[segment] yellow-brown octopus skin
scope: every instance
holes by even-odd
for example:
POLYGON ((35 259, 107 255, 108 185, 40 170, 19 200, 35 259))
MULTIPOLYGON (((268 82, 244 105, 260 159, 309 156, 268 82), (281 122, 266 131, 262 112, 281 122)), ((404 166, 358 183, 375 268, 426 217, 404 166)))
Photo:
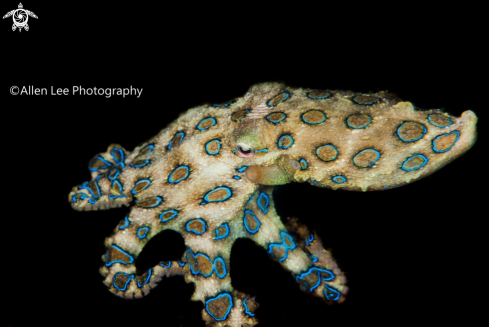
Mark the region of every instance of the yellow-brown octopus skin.
POLYGON ((471 111, 465 111, 459 119, 439 110, 416 110, 410 102, 404 102, 383 92, 372 94, 357 94, 353 92, 292 88, 280 83, 263 83, 252 86, 244 96, 221 105, 205 105, 190 109, 152 139, 130 152, 115 144, 110 145, 107 151, 96 156, 88 163, 93 179, 73 188, 68 198, 75 210, 94 210, 133 205, 129 215, 122 220, 105 242, 107 251, 102 257, 104 263, 100 271, 105 278, 104 283, 115 295, 128 299, 144 297, 164 277, 184 275, 186 282, 196 284, 192 300, 204 302, 202 316, 207 326, 253 326, 258 323, 254 311, 258 306, 253 297, 233 289, 230 274, 230 254, 233 243, 239 238, 249 238, 266 249, 270 256, 290 272, 303 290, 321 298, 328 303, 343 302, 348 291, 345 278, 329 252, 324 249, 319 238, 294 218, 285 226, 277 215, 271 195, 274 186, 294 182, 307 182, 316 186, 355 191, 386 190, 415 181, 434 172, 467 151, 475 143, 477 116, 471 111), (141 275, 137 275, 135 261, 147 242, 163 230, 174 230, 183 236, 187 249, 180 261, 161 262, 141 275))

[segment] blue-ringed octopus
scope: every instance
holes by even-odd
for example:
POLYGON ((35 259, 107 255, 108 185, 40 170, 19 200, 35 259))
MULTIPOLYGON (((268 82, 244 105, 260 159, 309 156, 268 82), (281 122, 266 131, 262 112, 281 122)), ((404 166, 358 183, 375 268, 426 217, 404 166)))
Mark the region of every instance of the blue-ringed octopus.
POLYGON ((467 151, 475 143, 477 116, 471 111, 465 111, 459 119, 437 109, 422 110, 385 92, 366 94, 342 91, 293 88, 281 83, 271 82, 253 85, 244 96, 221 104, 207 104, 190 109, 153 138, 130 152, 117 144, 110 145, 106 152, 97 155, 88 163, 92 179, 73 188, 68 198, 74 210, 86 211, 131 206, 130 213, 122 219, 112 235, 105 240, 106 251, 100 271, 109 290, 118 296, 127 299, 140 298, 149 294, 162 278, 183 274, 186 282, 195 284, 195 291, 191 300, 203 302, 202 318, 208 326, 250 327, 258 324, 254 311, 258 306, 253 296, 234 289, 231 284, 230 255, 232 245, 238 238, 248 238, 262 247, 291 274, 303 291, 321 298, 328 303, 343 302, 348 291, 345 277, 328 250, 324 249, 318 236, 295 218, 284 225, 275 210, 272 196, 273 186, 295 182, 304 182, 334 190, 365 191, 386 190, 413 182, 432 173, 467 151), (135 261, 149 240, 164 230, 172 230, 182 234, 187 249, 179 261, 163 261, 141 274, 137 273, 135 261))

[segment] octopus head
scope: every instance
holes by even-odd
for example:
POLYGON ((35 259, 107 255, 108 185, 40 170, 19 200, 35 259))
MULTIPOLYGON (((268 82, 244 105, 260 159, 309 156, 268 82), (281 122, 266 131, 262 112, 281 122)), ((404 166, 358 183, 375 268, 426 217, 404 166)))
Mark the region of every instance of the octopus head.
POLYGON ((283 185, 295 181, 294 174, 300 170, 300 162, 281 152, 269 149, 268 144, 272 144, 272 139, 275 138, 274 133, 268 133, 267 128, 257 121, 250 120, 240 126, 233 134, 231 147, 235 147, 234 153, 237 157, 237 161, 248 166, 246 173, 247 179, 252 182, 263 185, 283 185))

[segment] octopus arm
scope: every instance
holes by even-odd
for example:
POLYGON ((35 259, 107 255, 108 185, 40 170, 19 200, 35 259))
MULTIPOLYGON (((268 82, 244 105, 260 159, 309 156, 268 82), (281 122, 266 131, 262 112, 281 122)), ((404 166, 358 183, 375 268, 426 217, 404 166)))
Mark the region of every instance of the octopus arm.
POLYGON ((318 236, 310 233, 306 226, 298 222, 296 218, 284 226, 275 211, 270 189, 262 188, 257 196, 257 201, 250 204, 248 210, 253 213, 253 217, 245 217, 248 221, 247 225, 251 225, 249 231, 257 230, 256 234, 251 232, 247 237, 263 247, 272 258, 280 263, 284 269, 292 273, 301 290, 321 298, 328 303, 338 303, 343 302, 348 291, 344 274, 339 268, 329 252, 325 250, 318 236), (258 223, 253 223, 254 218, 258 223), (252 227, 259 225, 256 229, 252 227))
POLYGON ((131 213, 120 222, 113 235, 106 239, 105 243, 106 247, 106 253, 101 257, 104 263, 99 272, 105 277, 104 283, 113 294, 126 299, 140 298, 149 293, 163 277, 169 277, 177 275, 185 275, 188 271, 188 265, 185 260, 177 261, 163 261, 143 273, 137 273, 135 262, 144 247, 150 239, 162 231, 168 228, 167 222, 174 216, 173 211, 167 216, 168 211, 162 211, 156 207, 152 209, 137 207, 132 208, 131 213))
POLYGON ((132 200, 131 187, 124 177, 124 171, 126 168, 126 163, 127 151, 121 146, 117 144, 111 144, 105 152, 98 154, 89 161, 88 168, 92 175, 92 179, 79 185, 74 187, 69 194, 68 199, 74 210, 83 211, 102 210, 120 207, 123 205, 128 206, 132 200))

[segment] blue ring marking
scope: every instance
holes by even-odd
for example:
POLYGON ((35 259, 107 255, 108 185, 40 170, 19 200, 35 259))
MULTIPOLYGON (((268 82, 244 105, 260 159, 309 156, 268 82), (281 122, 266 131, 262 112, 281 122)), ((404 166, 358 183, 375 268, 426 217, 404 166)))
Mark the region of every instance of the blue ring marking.
POLYGON ((187 231, 190 232, 194 233, 198 235, 200 235, 206 232, 206 223, 203 219, 199 218, 195 218, 187 222, 186 226, 185 226, 187 231), (191 223, 195 221, 200 221, 203 225, 203 231, 199 233, 199 232, 193 229, 190 229, 189 226, 190 222, 191 223))
POLYGON ((333 177, 332 178, 332 179, 335 183, 340 184, 344 183, 348 180, 343 176, 341 175, 337 175, 333 177))
POLYGON ((438 125, 433 122, 432 123, 431 116, 434 114, 430 114, 429 116, 428 114, 428 121, 433 125, 440 128, 445 128, 450 126, 453 122, 451 118, 450 117, 446 117, 449 119, 449 123, 446 125, 438 125))
POLYGON ((247 306, 246 301, 249 298, 245 298, 243 301, 243 304, 245 308, 245 313, 249 315, 250 316, 255 316, 255 314, 249 311, 247 306))
POLYGON ((309 246, 311 245, 309 244, 314 242, 314 236, 312 233, 305 241, 306 245, 309 246))
POLYGON ((141 284, 140 284, 138 279, 136 277, 137 285, 140 288, 149 282, 152 272, 152 268, 151 267, 148 271, 148 276, 146 280, 141 284))
POLYGON ((114 181, 119 175, 121 171, 119 167, 121 166, 119 164, 117 167, 109 169, 109 171, 107 171, 107 178, 112 181, 114 181), (112 169, 115 169, 116 173, 115 176, 111 176, 110 171, 111 173, 112 169))
MULTIPOLYGON (((226 107, 235 102, 232 100, 227 103, 223 105, 222 106, 226 107)), ((221 107, 221 104, 213 104, 214 107, 221 107)))
POLYGON ((251 201, 253 198, 255 194, 252 194, 248 201, 247 201, 246 205, 248 205, 251 201))
POLYGON ((251 210, 247 209, 248 210, 245 210, 243 219, 244 225, 246 229, 249 233, 255 234, 259 229, 261 225, 261 223, 260 221, 254 214, 251 210), (248 213, 250 213, 253 219, 257 222, 257 226, 255 230, 251 230, 248 225, 246 220, 247 214, 248 213))
POLYGON ((100 187, 98 183, 99 180, 102 176, 102 174, 99 174, 95 179, 95 185, 97 186, 97 190, 98 194, 102 195, 102 193, 100 189, 100 187))
POLYGON ((214 139, 206 143, 205 148, 205 149, 207 153, 207 154, 212 155, 217 155, 219 152, 221 148, 221 144, 219 139, 214 139), (211 152, 209 151, 208 146, 211 142, 215 142, 213 141, 217 141, 218 145, 218 148, 216 152, 211 152))
MULTIPOLYGON (((78 186, 78 189, 84 189, 88 190, 92 197, 96 199, 100 198, 99 197, 93 193, 92 189, 86 186, 89 182, 87 181, 82 185, 78 186)), ((97 193, 101 195, 100 186, 99 187, 98 182, 99 178, 103 175, 98 175, 95 180, 94 183, 97 189, 97 193)), ((95 202, 90 202, 93 203, 95 202)))
POLYGON ((233 306, 233 301, 231 296, 227 293, 223 293, 214 298, 208 299, 206 302, 206 309, 207 313, 213 317, 216 321, 221 321, 227 319, 227 317, 229 314, 233 306), (208 303, 211 301, 216 300, 224 296, 226 296, 228 297, 230 301, 230 305, 227 311, 221 319, 216 318, 209 310, 208 307, 208 303))
MULTIPOLYGON (((310 287, 309 291, 313 291, 314 289, 318 287, 321 282, 321 280, 326 281, 330 281, 334 279, 335 275, 330 271, 329 270, 315 267, 312 267, 307 271, 303 273, 299 276, 296 276, 296 281, 302 280, 304 277, 314 272, 316 272, 318 277, 318 281, 315 285, 310 287), (325 273, 329 274, 329 276, 325 278, 321 276, 321 273, 325 273)), ((307 289, 303 287, 304 290, 308 290, 307 289)))
POLYGON ((232 192, 230 188, 223 186, 222 187, 218 187, 206 193, 206 194, 203 198, 205 202, 202 202, 201 205, 213 202, 222 202, 228 199, 232 196, 232 192), (225 198, 216 200, 208 200, 207 197, 212 193, 221 189, 222 189, 223 189, 228 191, 228 195, 225 198))
POLYGON ((219 278, 221 279, 225 277, 227 273, 226 264, 225 266, 225 261, 220 257, 216 257, 213 263, 214 268, 213 269, 218 277, 219 278), (221 260, 224 271, 222 275, 219 274, 216 268, 216 262, 221 260))
POLYGON ((325 284, 324 294, 327 300, 331 301, 335 301, 339 299, 340 298, 340 294, 338 291, 331 287, 325 284), (330 298, 330 296, 327 291, 333 293, 333 298, 330 298))
MULTIPOLYGON (((115 263, 120 263, 124 265, 130 264, 134 262, 134 260, 133 256, 129 254, 125 251, 123 250, 119 247, 115 245, 112 245, 110 246, 121 252, 130 258, 130 260, 129 262, 125 262, 120 260, 116 260, 105 263, 105 266, 109 267, 110 266, 115 263)), ((108 261, 108 257, 106 252, 105 255, 106 261, 108 261)))
POLYGON ((166 268, 170 268, 172 263, 171 261, 167 261, 166 264, 167 262, 166 266, 163 262, 161 262, 158 264, 161 265, 161 266, 166 268))
MULTIPOLYGON (((115 188, 114 186, 115 184, 119 185, 119 187, 121 191, 120 193, 124 192, 123 191, 123 187, 119 180, 114 180, 111 186, 111 188, 115 188)), ((110 194, 109 197, 110 199, 110 194)))
POLYGON ((209 117, 204 119, 198 123, 197 128, 198 129, 202 131, 207 129, 216 124, 216 119, 212 117, 209 117), (212 125, 209 126, 205 128, 201 128, 200 125, 204 122, 208 120, 212 120, 213 121, 212 125))
POLYGON ((357 127, 351 126, 351 123, 350 125, 349 120, 352 116, 349 116, 346 121, 348 127, 352 128, 353 129, 363 129, 365 128, 371 123, 372 119, 370 115, 368 115, 364 114, 369 117, 369 121, 365 124, 362 126, 357 127))
POLYGON ((291 236, 285 232, 281 232, 280 235, 281 235, 282 243, 280 244, 269 244, 269 250, 266 252, 269 253, 273 258, 272 249, 274 247, 284 247, 284 254, 283 258, 279 259, 279 262, 281 262, 285 260, 287 258, 288 254, 288 249, 295 249, 296 247, 296 245, 291 236), (289 240, 292 244, 292 246, 287 246, 285 242, 284 236, 288 237, 289 240))
POLYGON ((257 152, 264 152, 268 153, 268 149, 267 148, 263 148, 265 149, 254 150, 255 154, 257 152))
POLYGON ((233 178, 237 180, 240 180, 242 178, 236 175, 234 175, 233 178))
POLYGON ((266 116, 265 118, 269 121, 275 124, 277 124, 284 120, 287 116, 286 117, 285 113, 281 112, 276 112, 272 113, 266 116), (273 120, 268 117, 274 114, 278 113, 282 114, 282 118, 279 120, 273 120))
MULTIPOLYGON (((321 278, 318 271, 315 270, 318 268, 312 267, 307 271, 303 273, 299 276, 296 276, 296 282, 300 281, 298 280, 303 280, 304 277, 315 272, 317 273, 318 279, 317 283, 314 285, 309 287, 309 289, 304 286, 302 286, 303 290, 312 292, 315 289, 319 286, 321 282, 321 278)), ((307 286, 307 281, 306 284, 307 286)))
POLYGON ((300 159, 299 162, 301 166, 301 170, 306 170, 308 168, 308 164, 306 160, 304 159, 300 159))
POLYGON ((249 166, 242 166, 241 168, 237 169, 236 170, 241 173, 245 171, 248 167, 249 166))
POLYGON ((455 145, 458 140, 460 136, 460 132, 458 131, 452 131, 452 132, 444 134, 438 135, 435 139, 434 138, 432 142, 433 148, 433 150, 438 153, 443 153, 448 151, 455 145), (457 136, 455 140, 451 146, 445 150, 441 151, 437 149, 436 148, 435 141, 440 137, 446 136, 447 135, 452 134, 455 133, 457 134, 457 136))
MULTIPOLYGON (((92 188, 87 187, 88 182, 86 182, 82 185, 78 186, 79 189, 84 189, 88 190, 92 198, 98 199, 100 197, 96 195, 95 195, 91 189, 92 188)), ((95 184, 97 187, 98 194, 100 194, 100 190, 98 184, 99 183, 95 183, 95 184)))
POLYGON ((307 121, 304 117, 304 115, 312 110, 310 110, 306 112, 301 115, 301 118, 303 122, 309 124, 309 125, 313 125, 320 124, 327 120, 326 114, 323 112, 319 110, 313 109, 313 110, 318 111, 322 113, 324 117, 322 121, 318 122, 311 122, 307 121))
POLYGON ((131 193, 135 195, 143 191, 148 188, 151 184, 151 181, 148 179, 140 179, 142 180, 138 180, 135 184, 134 188, 132 189, 131 193), (142 182, 149 182, 141 191, 137 192, 135 192, 136 185, 137 185, 142 182))
POLYGON ((292 238, 289 234, 285 232, 281 232, 281 236, 283 241, 283 244, 286 249, 295 249, 296 247, 296 245, 292 238), (286 245, 284 237, 287 237, 290 242, 292 245, 290 246, 286 245))
POLYGON ((352 98, 353 102, 357 103, 355 104, 364 105, 372 105, 380 101, 380 98, 378 98, 374 101, 369 102, 365 103, 357 102, 356 99, 357 96, 355 96, 352 98))
POLYGON ((284 92, 282 92, 278 94, 267 102, 267 105, 270 107, 274 107, 281 103, 285 101, 290 97, 290 93, 286 91, 284 92), (280 95, 281 94, 286 94, 286 97, 279 102, 277 104, 273 105, 270 103, 272 99, 273 100, 276 97, 280 95))
MULTIPOLYGON (((159 206, 163 199, 161 196, 155 196, 154 198, 158 199, 158 202, 155 204, 151 206, 145 208, 153 208, 159 206)), ((140 199, 136 199, 135 202, 138 203, 136 202, 140 201, 140 199)), ((141 199, 144 200, 146 199, 141 199)))
POLYGON ((136 234, 139 239, 144 239, 147 235, 149 231, 149 227, 146 226, 144 227, 139 228, 136 234), (140 232, 143 231, 143 235, 140 235, 140 232))
POLYGON ((168 150, 171 150, 171 147, 173 140, 176 136, 181 134, 182 136, 179 143, 181 143, 183 140, 185 136, 185 133, 183 132, 177 132, 173 137, 168 146, 167 147, 168 150))
POLYGON ((354 164, 358 167, 362 168, 366 168, 370 167, 376 162, 377 162, 381 155, 380 156, 380 152, 374 149, 370 148, 366 149, 365 149, 356 154, 354 158, 353 159, 354 164), (359 155, 368 150, 369 150, 373 151, 377 153, 377 158, 368 165, 366 166, 360 166, 355 163, 355 158, 359 155))
POLYGON ((128 227, 130 223, 130 222, 127 216, 124 218, 125 224, 126 225, 123 225, 119 226, 119 229, 122 230, 128 227))
POLYGON ((136 168, 141 168, 149 164, 150 162, 150 160, 148 159, 146 159, 145 163, 137 165, 135 165, 132 163, 131 162, 130 166, 136 168))
POLYGON ((120 272, 119 272, 115 274, 113 280, 113 285, 117 290, 121 291, 125 291, 129 283, 134 277, 134 275, 130 275, 120 272), (115 283, 115 281, 118 275, 120 275, 120 274, 124 275, 128 278, 123 288, 119 288, 115 283))
POLYGON ((145 149, 149 147, 151 149, 145 154, 148 154, 152 152, 154 148, 154 145, 152 144, 148 144, 148 145, 144 147, 139 151, 140 153, 145 149))
POLYGON ((268 195, 262 192, 261 193, 259 197, 258 196, 257 204, 265 215, 266 213, 267 215, 269 203, 269 199, 268 195), (265 206, 262 206, 261 203, 261 198, 265 196, 266 202, 265 206))
POLYGON ((411 121, 407 121, 409 122, 405 122, 399 126, 396 132, 396 133, 400 139, 404 142, 414 142, 420 139, 425 135, 427 131, 426 127, 422 124, 420 123, 414 122, 412 123, 416 123, 422 126, 423 127, 423 131, 422 135, 415 139, 411 140, 407 140, 403 139, 399 133, 399 130, 407 123, 413 122, 411 121))
POLYGON ((315 152, 317 157, 321 160, 324 161, 324 160, 320 158, 318 153, 319 149, 325 147, 329 147, 333 148, 333 149, 336 153, 335 157, 332 159, 326 161, 333 161, 337 159, 338 155, 338 151, 334 145, 330 144, 325 144, 327 145, 323 145, 317 148, 315 152))
POLYGON ((122 149, 114 147, 110 152, 113 158, 116 163, 124 165, 124 159, 125 161, 124 155, 124 151, 123 153, 122 149), (118 160, 115 154, 114 155, 114 151, 118 151, 120 154, 121 160, 118 160))
POLYGON ((101 156, 98 156, 90 160, 89 165, 89 167, 88 167, 90 171, 97 171, 101 169, 106 169, 112 166, 113 165, 101 156), (98 159, 102 161, 106 166, 104 166, 96 168, 91 168, 92 164, 93 161, 95 160, 98 159))
POLYGON ((219 226, 219 227, 215 229, 216 237, 214 237, 214 241, 215 240, 221 239, 227 237, 229 234, 229 228, 228 223, 224 223, 219 226), (226 231, 224 235, 219 236, 219 228, 222 228, 220 227, 225 227, 226 231))
POLYGON ((401 167, 401 169, 405 170, 406 171, 412 171, 417 170, 425 166, 428 161, 428 160, 425 156, 421 154, 417 154, 417 155, 412 156, 406 159, 403 163, 401 167), (423 158, 424 162, 420 165, 411 169, 407 169, 405 168, 405 164, 409 161, 417 157, 419 157, 423 158))
POLYGON ((310 252, 309 254, 313 263, 317 262, 318 260, 319 259, 312 254, 310 252))
POLYGON ((324 281, 330 281, 334 279, 335 277, 335 276, 331 271, 326 269, 316 268, 321 273, 325 273, 329 274, 329 277, 325 277, 321 276, 321 279, 324 281))
POLYGON ((178 261, 178 264, 182 267, 186 266, 185 265, 185 262, 178 261))
POLYGON ((93 197, 89 199, 88 202, 92 204, 96 203, 97 202, 99 198, 93 197))
POLYGON ((80 195, 80 200, 83 200, 89 197, 87 194, 83 193, 76 193, 72 198, 72 200, 75 204, 77 201, 76 196, 79 195, 80 195))
POLYGON ((231 119, 236 122, 240 121, 246 117, 249 113, 250 113, 252 112, 248 109, 246 109, 246 114, 245 114, 239 118, 240 119, 235 120, 235 116, 236 114, 241 112, 242 111, 244 110, 240 110, 235 112, 231 115, 231 119))
POLYGON ((288 135, 283 135, 283 136, 279 138, 278 143, 277 143, 279 148, 284 149, 286 149, 292 146, 294 142, 294 138, 293 140, 292 136, 288 135), (282 146, 281 143, 282 139, 284 139, 285 138, 289 138, 291 141, 290 145, 286 146, 282 146))
POLYGON ((159 217, 162 222, 166 222, 172 219, 177 216, 178 213, 179 212, 173 209, 169 210, 167 210, 162 212, 159 217), (169 218, 165 219, 163 216, 167 213, 169 212, 171 212, 174 214, 169 218))
POLYGON ((320 97, 314 97, 310 95, 310 92, 306 92, 308 93, 306 94, 308 98, 315 99, 325 99, 331 97, 332 93, 329 93, 328 95, 320 97))
POLYGON ((311 183, 316 184, 317 184, 317 181, 315 180, 311 180, 311 183))
MULTIPOLYGON (((209 261, 209 262, 213 263, 211 259, 205 254, 201 253, 196 253, 196 255, 194 255, 191 249, 188 249, 187 252, 187 260, 191 269, 192 274, 196 275, 200 274, 207 278, 207 277, 211 276, 214 271, 214 265, 210 272, 207 275, 205 274, 201 271, 200 270, 194 271, 194 269, 193 265, 190 264, 189 255, 188 257, 189 253, 194 259, 200 256, 202 256, 208 259, 209 261)), ((196 260, 195 265, 197 265, 197 261, 196 260)))
POLYGON ((187 166, 181 165, 183 166, 179 166, 173 170, 171 174, 169 175, 168 180, 169 183, 173 183, 175 184, 180 182, 186 179, 189 175, 189 167, 187 166), (178 180, 172 180, 172 177, 175 172, 181 168, 187 169, 186 170, 186 175, 178 180))

